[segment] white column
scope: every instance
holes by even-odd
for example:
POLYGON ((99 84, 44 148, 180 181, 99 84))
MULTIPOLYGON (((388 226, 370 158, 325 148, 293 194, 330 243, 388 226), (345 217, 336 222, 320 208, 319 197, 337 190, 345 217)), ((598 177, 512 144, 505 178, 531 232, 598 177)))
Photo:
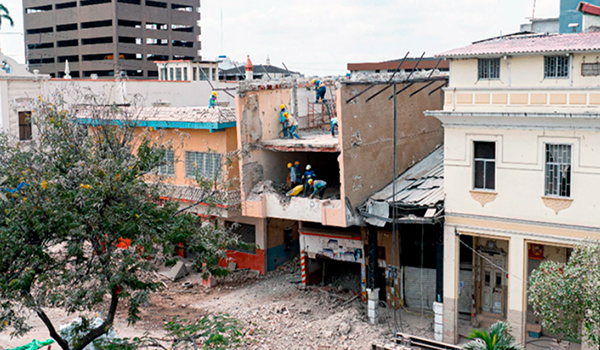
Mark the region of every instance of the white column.
POLYGON ((443 286, 443 341, 447 343, 458 344, 458 292, 459 264, 460 260, 459 255, 459 247, 458 236, 456 236, 454 226, 446 225, 444 229, 444 264, 443 271, 444 275, 443 286))
POLYGON ((512 236, 509 243, 508 260, 508 270, 509 274, 508 279, 507 317, 507 321, 511 324, 513 334, 516 340, 520 342, 524 345, 526 340, 526 297, 527 275, 527 254, 526 243, 523 237, 517 236, 512 236))

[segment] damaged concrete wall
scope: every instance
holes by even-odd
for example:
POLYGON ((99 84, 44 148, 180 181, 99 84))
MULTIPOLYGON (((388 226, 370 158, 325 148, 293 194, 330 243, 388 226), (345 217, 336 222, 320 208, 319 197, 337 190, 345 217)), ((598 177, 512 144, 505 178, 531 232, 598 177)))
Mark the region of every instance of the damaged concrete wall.
MULTIPOLYGON (((370 92, 346 104, 345 101, 370 85, 363 85, 343 85, 338 92, 337 110, 342 152, 342 163, 341 167, 343 182, 342 192, 349 200, 353 207, 360 205, 371 195, 392 181, 393 143, 393 100, 387 100, 392 94, 391 87, 367 103, 365 99, 372 94, 370 92)), ((411 97, 411 93, 422 87, 425 83, 416 83, 397 96, 397 165, 396 174, 398 175, 431 152, 443 142, 443 130, 440 122, 436 118, 424 116, 423 110, 440 110, 443 105, 443 95, 441 89, 429 96, 428 92, 443 83, 439 82, 411 97)), ((386 85, 372 88, 372 92, 378 91, 386 85)), ((399 84, 396 89, 401 90, 405 85, 399 84)))
POLYGON ((290 89, 274 89, 276 90, 250 91, 236 97, 236 116, 238 128, 237 138, 239 147, 242 151, 241 165, 242 199, 246 196, 252 187, 259 181, 271 178, 270 170, 275 169, 281 165, 274 159, 265 155, 261 148, 260 142, 277 138, 280 130, 279 117, 280 106, 282 103, 288 105, 290 101, 290 89))
POLYGON ((267 270, 269 271, 273 270, 284 263, 289 259, 299 253, 299 225, 297 221, 276 219, 267 219, 267 270))

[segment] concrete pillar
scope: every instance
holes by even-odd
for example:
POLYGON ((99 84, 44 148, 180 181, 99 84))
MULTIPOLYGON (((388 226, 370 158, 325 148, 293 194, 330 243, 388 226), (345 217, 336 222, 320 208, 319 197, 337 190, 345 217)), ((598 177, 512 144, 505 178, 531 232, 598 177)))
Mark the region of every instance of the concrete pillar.
POLYGON ((516 340, 524 345, 526 340, 526 296, 527 274, 527 255, 526 243, 523 237, 511 237, 509 242, 508 261, 508 270, 509 274, 508 279, 507 314, 507 322, 511 325, 513 334, 516 340))
POLYGON ((460 260, 459 255, 459 247, 458 236, 454 233, 455 228, 447 224, 444 229, 444 256, 443 307, 443 341, 447 343, 458 344, 458 292, 459 264, 460 260))

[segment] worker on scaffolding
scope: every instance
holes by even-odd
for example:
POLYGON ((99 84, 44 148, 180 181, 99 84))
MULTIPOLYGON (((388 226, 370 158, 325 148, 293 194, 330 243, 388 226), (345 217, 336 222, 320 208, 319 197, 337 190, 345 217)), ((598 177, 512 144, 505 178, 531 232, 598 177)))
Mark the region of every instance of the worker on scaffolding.
POLYGON ((321 199, 323 199, 324 193, 325 192, 327 183, 325 181, 321 180, 316 180, 311 179, 308 183, 313 188, 313 192, 310 196, 311 200, 317 193, 318 192, 320 200, 321 199))
POLYGON ((304 186, 303 196, 307 196, 309 189, 310 186, 311 188, 311 184, 309 182, 315 178, 315 174, 310 164, 306 165, 306 170, 302 177, 303 182, 304 186))
POLYGON ((213 108, 217 106, 217 93, 216 91, 212 91, 212 95, 210 99, 209 100, 209 108, 213 108))
POLYGON ((315 86, 316 92, 316 98, 315 103, 321 102, 324 103, 326 102, 325 98, 326 88, 325 84, 319 80, 317 79, 312 79, 311 83, 315 86))
POLYGON ((288 113, 284 111, 284 116, 285 116, 288 122, 287 124, 289 129, 289 135, 292 140, 295 137, 300 140, 300 136, 294 131, 298 128, 298 123, 296 119, 288 113))

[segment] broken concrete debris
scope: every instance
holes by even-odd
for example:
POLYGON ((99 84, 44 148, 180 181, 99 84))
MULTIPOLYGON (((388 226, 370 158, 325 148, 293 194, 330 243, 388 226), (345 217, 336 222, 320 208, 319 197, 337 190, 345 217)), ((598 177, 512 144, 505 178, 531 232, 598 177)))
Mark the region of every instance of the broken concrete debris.
POLYGON ((189 270, 186 265, 182 260, 179 260, 173 267, 165 271, 161 271, 160 274, 172 280, 173 281, 175 281, 189 274, 189 270))

